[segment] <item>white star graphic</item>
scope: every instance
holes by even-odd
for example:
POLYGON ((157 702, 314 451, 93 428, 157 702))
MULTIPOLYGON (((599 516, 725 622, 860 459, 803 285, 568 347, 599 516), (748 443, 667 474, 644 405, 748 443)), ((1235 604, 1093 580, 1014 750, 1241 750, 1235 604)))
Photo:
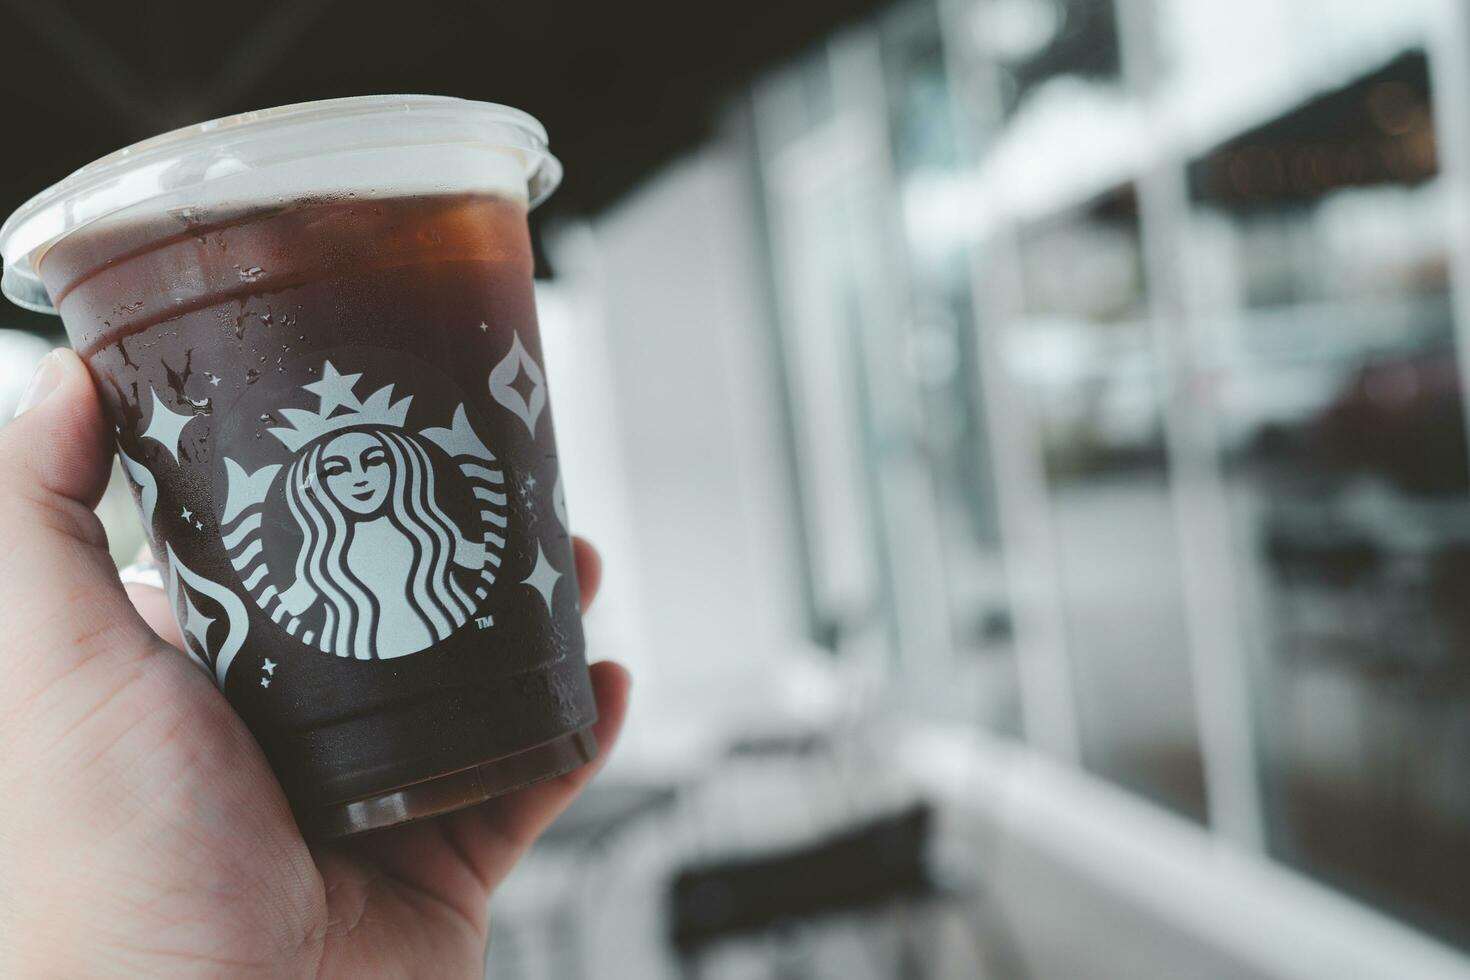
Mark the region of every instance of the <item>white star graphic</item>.
POLYGON ((492 370, 488 380, 490 393, 494 399, 524 422, 530 435, 534 438, 537 421, 546 404, 546 397, 544 376, 540 368, 525 349, 516 333, 510 350, 492 370), (529 395, 524 394, 515 384, 522 375, 530 382, 529 395))
POLYGON ((268 677, 262 677, 260 680, 261 688, 269 688, 272 680, 268 677))
POLYGON ((192 511, 187 508, 183 508, 181 514, 182 519, 187 522, 191 521, 193 517, 192 511))
POLYGON ((322 417, 328 417, 340 406, 344 405, 353 409, 361 409, 361 401, 351 392, 356 382, 361 378, 361 374, 342 375, 328 360, 324 365, 321 380, 302 386, 304 389, 320 396, 321 402, 319 412, 322 417))
POLYGON ((561 476, 558 471, 552 494, 554 513, 564 530, 569 530, 564 493, 561 476))
POLYGON ((210 375, 208 383, 212 386, 217 386, 221 383, 222 379, 220 376, 210 375))
POLYGON ((185 620, 182 627, 184 634, 194 636, 202 647, 207 650, 207 631, 215 620, 211 617, 204 616, 193 603, 187 590, 184 590, 185 620))
POLYGON ((534 490, 537 483, 536 478, 532 475, 528 475, 525 479, 525 486, 530 490, 534 490))
POLYGON ((479 329, 483 332, 487 332, 489 328, 487 323, 482 321, 479 326, 479 329))
POLYGON ((178 454, 182 433, 189 423, 195 419, 194 415, 183 415, 170 410, 162 401, 155 390, 150 388, 152 396, 152 413, 148 427, 142 434, 141 438, 152 439, 162 444, 174 458, 176 463, 180 461, 178 454))
POLYGON ((196 529, 202 531, 204 528, 202 521, 196 521, 195 524, 196 529))
POLYGON ((268 658, 264 661, 263 670, 267 673, 273 675, 274 669, 276 668, 277 664, 268 658))
POLYGON ((531 574, 521 583, 529 585, 541 595, 550 614, 555 587, 562 574, 553 567, 547 559, 539 541, 537 545, 538 550, 536 564, 531 574))

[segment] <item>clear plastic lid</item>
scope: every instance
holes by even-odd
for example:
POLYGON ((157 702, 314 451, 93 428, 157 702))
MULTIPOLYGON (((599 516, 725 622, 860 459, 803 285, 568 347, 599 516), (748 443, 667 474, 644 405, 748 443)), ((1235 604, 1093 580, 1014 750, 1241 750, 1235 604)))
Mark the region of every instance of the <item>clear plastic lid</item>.
POLYGON ((557 188, 562 166, 549 151, 545 129, 531 115, 506 106, 439 96, 381 95, 308 102, 236 115, 174 130, 127 147, 87 165, 25 203, 0 227, 0 256, 5 264, 0 289, 14 303, 39 312, 56 312, 37 271, 45 252, 60 239, 101 221, 178 208, 202 211, 350 192, 388 196, 410 193, 484 191, 515 196, 533 207, 557 188))

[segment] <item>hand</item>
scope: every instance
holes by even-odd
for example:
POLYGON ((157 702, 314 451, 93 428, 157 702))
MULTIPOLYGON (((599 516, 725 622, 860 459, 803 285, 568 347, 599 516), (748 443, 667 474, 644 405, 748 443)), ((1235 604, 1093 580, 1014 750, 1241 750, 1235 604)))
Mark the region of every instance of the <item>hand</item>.
MULTIPOLYGON (((279 977, 473 977, 482 971, 489 896, 528 847, 595 773, 593 765, 505 798, 429 821, 318 847, 305 843, 261 751, 209 678, 163 639, 178 636, 159 591, 120 583, 93 509, 108 480, 109 437, 89 374, 74 354, 58 351, 45 362, 18 418, 0 432, 0 816, 0 977, 100 977, 244 976, 279 977)), ((592 669, 600 715, 596 735, 606 757, 624 717, 630 680, 621 667, 603 662, 592 669)), ((585 608, 596 590, 600 564, 592 548, 578 540, 575 559, 585 608)))

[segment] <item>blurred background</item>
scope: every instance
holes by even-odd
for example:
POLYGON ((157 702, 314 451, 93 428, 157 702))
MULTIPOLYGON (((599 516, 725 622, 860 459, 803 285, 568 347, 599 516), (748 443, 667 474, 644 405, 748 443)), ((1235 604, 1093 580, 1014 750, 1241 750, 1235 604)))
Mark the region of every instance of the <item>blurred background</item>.
MULTIPOLYGON (((371 92, 433 92, 512 103, 543 119, 569 176, 535 219, 542 326, 573 522, 604 551, 606 588, 587 620, 592 654, 625 661, 637 677, 633 718, 613 764, 496 897, 488 970, 496 978, 985 978, 991 980, 1470 977, 1470 469, 1463 392, 1470 377, 1470 13, 1459 0, 855 0, 487 4, 256 0, 248 6, 0 0, 0 76, 9 91, 0 214, 93 157, 175 125, 266 105, 371 92)), ((0 412, 6 417, 39 355, 64 340, 56 321, 5 306, 0 317, 0 412)), ((120 480, 102 507, 119 560, 142 542, 127 491, 120 480)))

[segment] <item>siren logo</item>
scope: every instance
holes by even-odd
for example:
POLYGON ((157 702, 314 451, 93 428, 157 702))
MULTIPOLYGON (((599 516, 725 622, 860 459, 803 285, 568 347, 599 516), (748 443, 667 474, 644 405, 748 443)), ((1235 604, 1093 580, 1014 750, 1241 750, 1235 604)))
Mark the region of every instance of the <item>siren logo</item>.
POLYGON ((474 618, 495 579, 505 544, 507 505, 504 472, 471 424, 462 401, 442 418, 429 420, 433 407, 415 407, 412 393, 395 399, 393 383, 377 386, 361 372, 345 374, 325 359, 315 381, 282 391, 280 403, 259 415, 262 430, 220 445, 224 507, 218 516, 221 538, 250 598, 279 626, 308 646, 343 657, 385 659, 414 654, 442 640, 474 618))

